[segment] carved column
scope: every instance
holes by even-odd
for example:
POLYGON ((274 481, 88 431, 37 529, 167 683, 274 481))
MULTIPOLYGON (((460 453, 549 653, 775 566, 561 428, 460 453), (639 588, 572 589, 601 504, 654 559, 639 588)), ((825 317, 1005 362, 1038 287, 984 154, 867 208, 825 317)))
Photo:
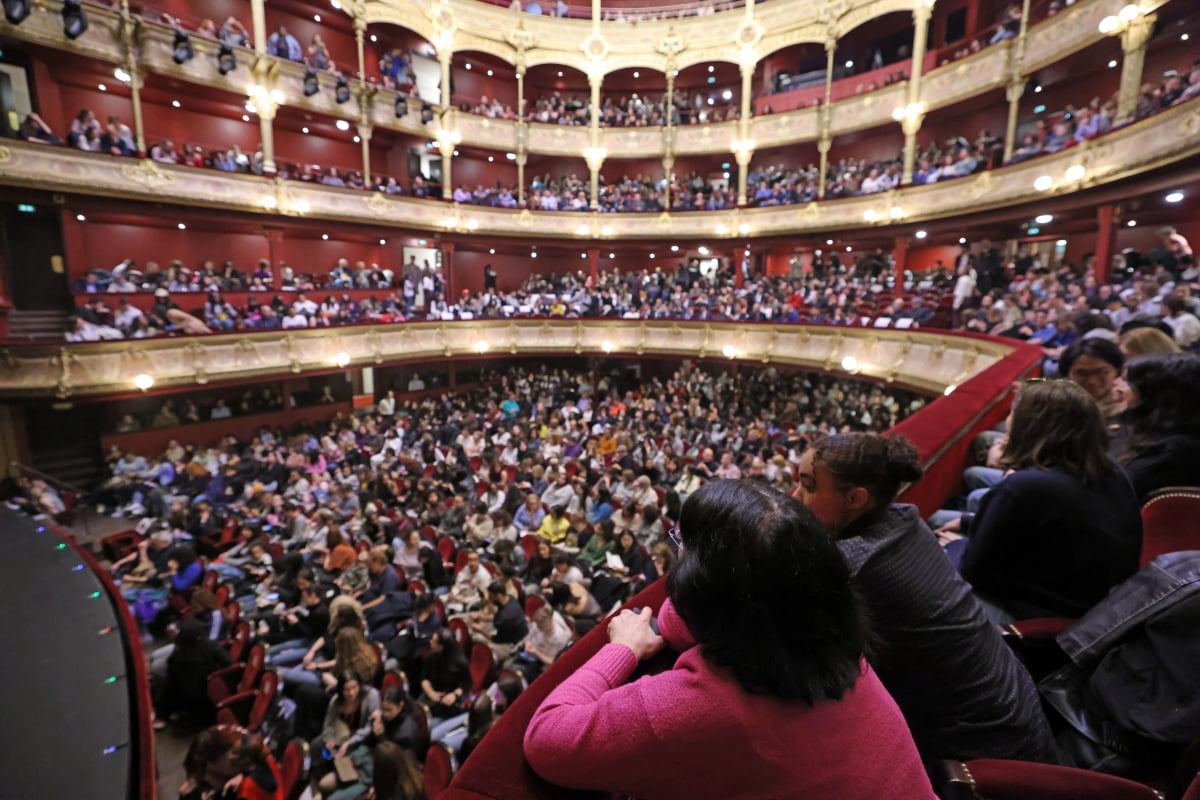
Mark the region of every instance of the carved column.
POLYGON ((1147 43, 1151 35, 1156 18, 1153 14, 1140 16, 1129 22, 1121 32, 1121 41, 1123 52, 1120 86, 1118 93, 1118 103, 1117 118, 1113 123, 1118 125, 1129 121, 1135 113, 1139 89, 1141 84, 1147 43))
POLYGON ((443 298, 448 305, 455 304, 453 269, 455 245, 451 242, 445 242, 441 244, 443 277, 443 282, 445 289, 445 297, 443 298))
POLYGON ((750 137, 751 105, 751 91, 752 79, 756 61, 753 57, 753 53, 744 50, 739 66, 741 77, 741 111, 738 123, 738 140, 733 143, 733 150, 738 167, 738 207, 745 207, 748 203, 747 189, 749 167, 754 153, 755 143, 750 137))
POLYGON ((516 67, 517 87, 517 109, 518 117, 516 125, 516 161, 518 177, 518 203, 523 206, 526 199, 525 167, 527 162, 528 120, 525 107, 524 84, 525 72, 524 55, 523 50, 518 52, 516 67))
POLYGON ((256 104, 260 127, 260 145, 263 156, 263 175, 274 175, 277 171, 273 138, 273 121, 277 109, 273 103, 256 104))
POLYGON ((826 184, 828 173, 828 154, 831 148, 832 138, 826 134, 822 136, 818 140, 818 146, 820 158, 819 171, 818 199, 824 199, 826 184))
POLYGON ((671 207, 671 188, 673 167, 675 162, 674 153, 675 126, 674 121, 674 82, 675 74, 674 59, 668 61, 666 72, 667 88, 664 106, 666 117, 663 132, 663 157, 662 161, 665 180, 664 184, 663 203, 664 209, 669 211, 671 207))
POLYGON ((1025 85, 1024 79, 1019 76, 1014 76, 1013 80, 1006 86, 1006 94, 1008 102, 1008 113, 1004 143, 1004 162, 1007 163, 1011 158, 1015 148, 1015 141, 1018 124, 1019 104, 1024 92, 1025 85))
POLYGON ((904 134, 903 169, 901 181, 904 184, 911 184, 913 176, 917 146, 916 138, 922 125, 924 114, 918 113, 914 114, 907 114, 901 119, 902 129, 904 134))
POLYGON ((370 142, 373 131, 373 126, 366 121, 368 115, 364 109, 363 116, 364 119, 357 124, 357 132, 360 139, 362 153, 363 167, 363 184, 369 191, 372 187, 372 180, 370 154, 370 142))
POLYGON ((144 157, 147 153, 144 132, 144 121, 140 95, 141 81, 141 71, 138 64, 137 53, 137 31, 140 21, 132 14, 128 0, 122 0, 120 9, 121 17, 121 36, 125 51, 125 60, 124 67, 130 77, 131 103, 135 144, 139 154, 144 157))
POLYGON ((452 199, 453 193, 452 163, 456 145, 461 141, 461 136, 456 129, 456 111, 451 107, 447 107, 442 113, 438 129, 435 135, 439 146, 442 168, 442 193, 443 199, 452 199))
POLYGON ((927 43, 928 25, 932 9, 932 0, 921 0, 912 13, 914 24, 914 37, 912 51, 912 70, 908 85, 908 104, 920 103, 923 64, 926 53, 927 43))
POLYGON ((268 37, 265 19, 265 0, 251 0, 253 46, 256 53, 260 56, 266 55, 268 37))
POLYGON ((360 12, 364 9, 361 4, 356 4, 351 11, 356 15, 353 22, 355 34, 358 63, 358 76, 361 82, 366 80, 365 57, 365 43, 364 41, 367 23, 364 17, 360 16, 360 12))
MULTIPOLYGON (((589 198, 590 206, 593 211, 599 210, 599 172, 607 154, 605 149, 600 145, 600 90, 603 77, 601 64, 594 60, 588 74, 590 93, 589 145, 583 154, 589 169, 589 198)), ((598 13, 598 2, 593 2, 594 10, 598 13)))

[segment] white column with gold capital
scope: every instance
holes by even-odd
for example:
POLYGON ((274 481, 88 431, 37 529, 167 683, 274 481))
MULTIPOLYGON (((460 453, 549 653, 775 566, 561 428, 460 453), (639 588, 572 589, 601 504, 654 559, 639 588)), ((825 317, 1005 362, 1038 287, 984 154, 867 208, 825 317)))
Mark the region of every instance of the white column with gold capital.
POLYGON ((1126 5, 1121 11, 1119 18, 1124 25, 1120 32, 1123 53, 1118 100, 1117 117, 1113 124, 1122 124, 1131 120, 1136 112, 1137 101, 1143 73, 1147 45, 1156 21, 1156 15, 1142 13, 1136 5, 1126 5))

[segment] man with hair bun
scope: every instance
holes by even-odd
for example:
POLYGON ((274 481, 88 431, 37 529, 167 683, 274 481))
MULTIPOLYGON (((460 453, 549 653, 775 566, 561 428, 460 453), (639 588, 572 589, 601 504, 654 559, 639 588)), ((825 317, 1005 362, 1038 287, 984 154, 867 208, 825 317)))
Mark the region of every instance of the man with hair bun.
POLYGON ((923 758, 963 760, 998 758, 1057 763, 1054 743, 1031 677, 1003 641, 964 580, 952 566, 915 506, 893 503, 903 485, 921 479, 918 451, 906 438, 861 433, 831 435, 815 442, 803 455, 795 496, 832 530, 859 592, 865 599, 878 642, 870 662, 904 714, 923 758))

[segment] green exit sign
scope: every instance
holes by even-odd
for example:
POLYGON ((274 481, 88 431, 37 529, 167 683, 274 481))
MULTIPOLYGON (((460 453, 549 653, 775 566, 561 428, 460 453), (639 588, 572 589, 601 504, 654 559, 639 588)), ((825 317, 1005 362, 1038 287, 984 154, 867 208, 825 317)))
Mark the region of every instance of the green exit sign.
POLYGON ((27 213, 36 213, 36 206, 29 204, 18 204, 17 208, 18 212, 27 213))

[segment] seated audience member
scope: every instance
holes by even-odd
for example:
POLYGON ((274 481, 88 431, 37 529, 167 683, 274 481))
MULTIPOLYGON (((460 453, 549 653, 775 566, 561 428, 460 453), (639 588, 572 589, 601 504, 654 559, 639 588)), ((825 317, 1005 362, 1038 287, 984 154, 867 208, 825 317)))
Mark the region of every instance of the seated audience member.
POLYGON ((223 797, 238 800, 285 800, 282 775, 275 759, 262 737, 256 734, 247 734, 231 754, 231 762, 238 773, 225 784, 223 797))
POLYGON ((556 660, 572 638, 571 630, 561 616, 550 606, 544 606, 534 613, 532 628, 528 637, 522 644, 515 663, 528 680, 532 680, 556 660))
POLYGON ((422 774, 418 768, 400 747, 390 742, 383 742, 375 747, 372 753, 372 770, 371 793, 368 797, 378 800, 421 800, 425 797, 422 774))
POLYGON ((1051 616, 1078 617, 1098 602, 1111 588, 1136 572, 1141 545, 1140 504, 1124 471, 1106 456, 1108 437, 1096 403, 1075 382, 1058 380, 1025 384, 1016 398, 1009 419, 1009 433, 1000 465, 1010 473, 983 497, 978 514, 966 514, 940 528, 937 533, 960 572, 974 588, 994 621, 1051 616))
POLYGON ((185 756, 183 766, 186 778, 178 790, 179 800, 204 800, 223 790, 227 782, 238 773, 231 761, 234 750, 246 734, 246 730, 234 725, 217 725, 204 730, 193 740, 185 756))
POLYGON ((165 722, 175 714, 183 714, 203 724, 211 723, 217 713, 207 693, 208 676, 217 670, 230 665, 232 661, 227 651, 208 636, 209 631, 204 622, 198 619, 191 619, 183 622, 175 639, 174 647, 166 664, 166 677, 155 712, 157 720, 165 722))
POLYGON ((1197 400, 1200 396, 1200 357, 1190 354, 1174 353, 1144 356, 1130 360, 1126 368, 1126 381, 1129 386, 1129 406, 1116 420, 1110 431, 1112 438, 1109 452, 1124 467, 1140 502, 1144 503, 1154 491, 1172 486, 1200 486, 1200 416, 1197 412, 1197 400))
POLYGON ((469 623, 470 628, 480 635, 480 641, 490 646, 497 662, 502 662, 518 647, 528 634, 528 623, 520 603, 513 597, 509 595, 505 581, 495 580, 487 586, 487 599, 489 606, 495 609, 491 614, 481 614, 473 615, 469 623))
POLYGON ((1125 362, 1118 345, 1103 338, 1084 338, 1077 340, 1064 350, 1059 361, 1060 374, 1068 378, 1084 388, 1097 404, 1104 418, 1115 416, 1124 408, 1125 401, 1124 382, 1119 379, 1125 362))
POLYGON ((849 573, 823 526, 795 500, 747 481, 716 481, 701 488, 685 502, 679 524, 682 557, 667 587, 668 599, 658 613, 659 636, 651 627, 651 610, 623 612, 608 623, 609 643, 549 694, 534 715, 525 733, 525 756, 542 778, 569 788, 627 792, 645 799, 692 797, 835 797, 845 800, 890 797, 931 800, 934 796, 901 713, 863 657, 866 634, 865 619, 851 586, 849 573), (628 683, 640 660, 656 654, 667 642, 681 653, 673 669, 628 683), (791 597, 795 602, 781 605, 779 597, 791 597))
POLYGON ((442 629, 431 638, 430 652, 425 661, 420 687, 422 701, 428 704, 431 714, 440 719, 458 715, 462 699, 467 696, 471 681, 469 666, 461 647, 449 629, 442 629))
POLYGON ((370 752, 364 743, 372 733, 373 723, 381 711, 379 691, 374 687, 363 683, 355 672, 346 672, 339 675, 335 692, 329 703, 321 734, 311 746, 313 781, 326 798, 338 788, 338 774, 333 768, 333 759, 349 758, 358 769, 369 768, 370 752))
POLYGON ((851 433, 820 438, 803 454, 796 497, 835 533, 838 547, 867 606, 876 643, 870 662, 905 716, 918 747, 925 759, 1001 758, 1056 763, 1054 743, 1032 679, 985 614, 966 583, 947 560, 914 505, 893 504, 902 484, 921 479, 917 448, 904 437, 884 438, 873 434, 851 433))

